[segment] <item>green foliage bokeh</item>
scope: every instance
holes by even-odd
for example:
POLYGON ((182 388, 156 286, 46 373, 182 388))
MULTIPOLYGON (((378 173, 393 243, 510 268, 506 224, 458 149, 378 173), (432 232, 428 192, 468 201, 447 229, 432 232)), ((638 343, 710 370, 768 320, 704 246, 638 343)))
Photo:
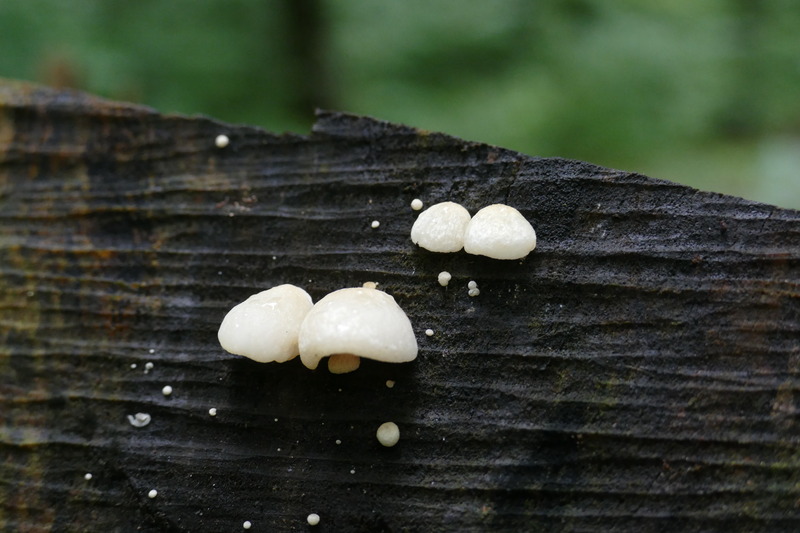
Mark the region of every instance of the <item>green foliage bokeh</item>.
POLYGON ((533 155, 570 157, 789 207, 800 208, 800 3, 790 0, 618 0, 403 0, 341 1, 331 0, 142 0, 135 2, 119 0, 3 0, 0 4, 0 76, 73 86, 112 98, 144 103, 165 112, 210 115, 225 121, 258 125, 273 131, 307 132, 313 120, 313 104, 348 111, 500 145, 533 155), (317 14, 317 24, 297 22, 298 3, 317 14), (297 48, 304 38, 315 44, 315 66, 297 48))

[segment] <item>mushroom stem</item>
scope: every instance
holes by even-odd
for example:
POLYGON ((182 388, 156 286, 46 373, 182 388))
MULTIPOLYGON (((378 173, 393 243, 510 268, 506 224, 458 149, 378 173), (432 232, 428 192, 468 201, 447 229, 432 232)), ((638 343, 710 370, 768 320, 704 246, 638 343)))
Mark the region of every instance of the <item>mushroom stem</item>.
POLYGON ((360 357, 349 353, 338 353, 330 356, 328 362, 328 369, 333 374, 342 374, 352 372, 358 369, 360 365, 360 357))

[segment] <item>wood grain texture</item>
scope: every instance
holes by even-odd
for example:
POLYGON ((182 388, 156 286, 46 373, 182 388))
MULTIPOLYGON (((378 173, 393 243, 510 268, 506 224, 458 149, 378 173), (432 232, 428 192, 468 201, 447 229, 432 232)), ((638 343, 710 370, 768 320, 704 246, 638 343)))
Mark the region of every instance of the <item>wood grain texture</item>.
POLYGON ((800 213, 570 160, 536 157, 362 117, 321 112, 310 136, 280 135, 206 119, 159 115, 154 110, 26 84, 0 83, 0 499, 0 529, 20 531, 240 531, 246 519, 256 531, 307 531, 306 514, 322 516, 314 531, 798 531, 800 522, 800 213), (329 291, 376 280, 408 312, 418 336, 420 355, 412 364, 390 365, 365 361, 357 373, 341 376, 304 369, 299 361, 264 365, 224 353, 216 342, 216 330, 227 309, 251 293, 285 282, 305 287, 317 301, 329 291), (472 211, 498 201, 517 207, 536 227, 540 246, 524 261, 499 261, 463 254, 433 254, 417 248, 408 239, 416 196, 427 204, 455 200, 472 211), (401 441, 391 450, 378 445, 374 431, 389 419, 401 427, 401 441), (125 418, 140 411, 153 416, 149 426, 135 429, 125 418), (447 290, 435 281, 442 269, 454 275, 447 290), (467 297, 467 281, 477 280, 480 297, 467 297), (232 140, 225 150, 213 146, 219 132, 232 140), (169 398, 160 393, 167 383, 175 389, 169 398))

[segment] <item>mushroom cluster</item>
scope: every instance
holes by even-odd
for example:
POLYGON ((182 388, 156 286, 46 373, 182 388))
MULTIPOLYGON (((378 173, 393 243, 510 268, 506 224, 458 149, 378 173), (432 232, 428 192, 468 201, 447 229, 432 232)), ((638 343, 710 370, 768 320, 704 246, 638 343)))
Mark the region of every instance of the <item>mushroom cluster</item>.
POLYGON ((372 284, 364 287, 342 289, 329 294, 313 305, 311 297, 304 290, 292 285, 281 285, 254 295, 230 310, 223 320, 217 335, 222 348, 231 353, 244 356, 259 362, 285 362, 299 355, 303 364, 310 369, 316 369, 321 359, 328 356, 328 371, 337 374, 352 372, 358 368, 362 357, 385 362, 409 362, 416 358, 418 350, 416 339, 410 320, 391 295, 377 289, 372 284))
POLYGON ((517 209, 503 204, 493 204, 478 211, 474 217, 470 217, 469 212, 459 204, 452 202, 442 202, 434 205, 421 213, 413 224, 411 231, 412 242, 430 251, 437 252, 457 252, 463 249, 470 254, 505 260, 525 258, 536 246, 536 234, 532 226, 517 209))

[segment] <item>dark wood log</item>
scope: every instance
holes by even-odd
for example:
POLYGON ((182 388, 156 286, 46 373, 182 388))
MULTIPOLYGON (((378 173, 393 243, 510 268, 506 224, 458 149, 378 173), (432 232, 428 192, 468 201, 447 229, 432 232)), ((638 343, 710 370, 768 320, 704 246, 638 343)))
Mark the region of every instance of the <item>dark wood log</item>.
POLYGON ((280 135, 200 118, 161 115, 150 109, 26 84, 3 82, 0 86, 0 518, 3 531, 238 531, 248 519, 254 531, 306 531, 309 512, 321 515, 316 531, 800 531, 800 213, 576 161, 537 157, 362 117, 321 111, 310 136, 280 135), (216 342, 216 329, 228 309, 251 293, 285 282, 303 286, 316 300, 332 290, 376 280, 407 311, 418 335, 421 355, 413 364, 393 365, 365 361, 357 373, 340 376, 305 369, 298 359, 284 364, 260 364, 225 353, 216 342), (413 246, 408 233, 416 215, 408 205, 417 196, 429 205, 451 199, 473 211, 497 201, 518 207, 538 231, 539 247, 523 261, 499 261, 463 254, 434 254, 413 246), (401 442, 389 450, 374 438, 378 425, 391 419, 401 427, 401 442), (136 429, 126 416, 149 412, 152 423, 136 429), (442 269, 454 275, 446 290, 435 279, 442 269), (481 296, 467 297, 467 281, 477 280, 481 296), (216 149, 213 139, 225 132, 230 146, 216 149))

